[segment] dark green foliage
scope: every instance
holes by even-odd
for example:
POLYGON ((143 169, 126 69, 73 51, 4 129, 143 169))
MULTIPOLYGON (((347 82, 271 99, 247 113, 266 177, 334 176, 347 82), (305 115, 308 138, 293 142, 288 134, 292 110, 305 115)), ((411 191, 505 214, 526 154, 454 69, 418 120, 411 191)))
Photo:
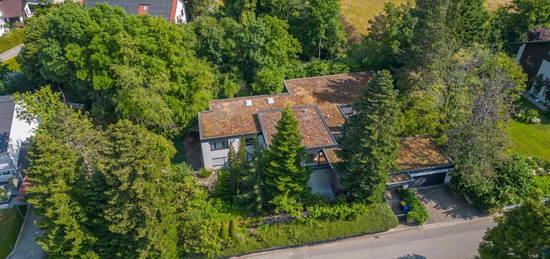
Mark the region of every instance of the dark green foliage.
POLYGON ((305 222, 298 222, 287 224, 282 224, 264 225, 257 228, 255 236, 248 236, 242 240, 239 240, 234 247, 221 251, 217 256, 222 257, 243 254, 274 247, 295 246, 315 242, 338 239, 340 238, 384 231, 397 226, 398 221, 388 204, 384 203, 367 205, 363 213, 358 214, 357 218, 350 220, 332 220, 316 219, 305 222))
POLYGON ((520 45, 515 43, 527 40, 527 32, 535 28, 535 26, 546 27, 550 27, 550 2, 546 0, 514 0, 509 5, 502 7, 496 11, 492 22, 492 26, 495 31, 494 41, 502 41, 504 50, 511 55, 515 55, 520 45))
POLYGON ((480 259, 487 259, 508 258, 512 259, 539 258, 546 258, 548 255, 548 249, 550 246, 550 216, 550 204, 539 199, 531 199, 526 201, 523 205, 506 212, 501 216, 496 219, 497 226, 487 231, 479 248, 480 259))
POLYGON ((297 78, 313 77, 318 76, 337 74, 346 73, 350 73, 350 68, 345 64, 337 61, 331 60, 326 60, 314 59, 309 62, 305 63, 301 63, 294 66, 288 67, 286 73, 288 79, 297 78))
POLYGON ((226 240, 229 236, 229 226, 227 222, 222 222, 220 226, 220 229, 219 236, 222 240, 226 240))
POLYGON ((228 236, 232 239, 236 238, 237 226, 238 228, 237 224, 238 224, 236 219, 231 219, 229 222, 228 232, 228 236))
POLYGON ((346 37, 342 23, 340 19, 340 5, 338 0, 311 0, 295 18, 290 21, 292 34, 300 41, 303 49, 303 59, 308 60, 315 57, 321 59, 328 59, 337 57, 344 49, 346 45, 346 37))
POLYGON ((25 44, 18 60, 25 75, 34 82, 52 84, 63 90, 69 99, 87 104, 93 116, 109 121, 120 119, 127 119, 168 136, 181 134, 195 119, 197 112, 207 107, 207 103, 211 96, 214 75, 209 65, 197 58, 191 48, 195 43, 194 35, 169 24, 162 17, 126 15, 121 8, 100 4, 93 8, 86 8, 73 4, 64 4, 51 7, 48 12, 38 16, 28 22, 25 44))
POLYGON ((485 43, 488 39, 487 35, 489 34, 489 15, 485 5, 485 0, 451 0, 447 12, 447 24, 456 40, 462 47, 466 47, 471 46, 474 42, 481 43, 485 43))
POLYGON ((420 199, 417 196, 416 190, 408 189, 397 189, 396 191, 401 200, 405 201, 411 210, 407 214, 407 221, 412 221, 419 225, 423 225, 427 221, 429 217, 427 210, 420 199))
POLYGON ((271 200, 279 195, 287 195, 291 198, 298 198, 308 193, 307 183, 310 175, 310 170, 302 165, 305 155, 305 149, 301 144, 302 139, 299 130, 297 121, 290 107, 286 107, 281 113, 281 117, 276 127, 277 131, 272 137, 271 143, 265 154, 265 164, 263 170, 263 190, 265 190, 266 200, 271 200))
POLYGON ((207 199, 206 191, 200 188, 192 174, 192 170, 183 164, 175 165, 169 163, 175 151, 170 142, 161 136, 149 132, 143 128, 123 120, 103 130, 95 129, 89 119, 59 102, 59 95, 53 94, 49 88, 44 88, 34 94, 25 94, 14 98, 28 111, 22 115, 28 119, 40 117, 40 125, 36 133, 29 159, 31 165, 26 172, 29 182, 33 184, 28 190, 27 199, 42 217, 38 224, 44 233, 39 242, 49 256, 64 258, 107 258, 112 257, 137 258, 173 258, 198 254, 211 255, 222 249, 216 227, 219 222, 226 220, 229 216, 221 213, 207 199))
MULTIPOLYGON (((188 25, 195 33, 197 38, 196 50, 198 55, 213 63, 219 72, 225 74, 228 79, 237 84, 241 80, 247 84, 255 83, 252 87, 253 93, 265 93, 280 92, 282 88, 282 81, 285 77, 284 68, 298 63, 297 56, 301 51, 300 43, 288 32, 288 24, 284 21, 270 16, 252 17, 240 23, 231 18, 223 18, 218 20, 212 17, 204 17, 188 25)), ((228 85, 218 83, 223 92, 237 92, 233 90, 227 91, 228 85)), ((233 97, 226 94, 218 97, 233 97)))
POLYGON ((370 24, 369 31, 363 42, 358 46, 350 48, 350 54, 353 58, 358 60, 362 68, 369 70, 392 69, 396 69, 401 67, 405 64, 408 53, 411 47, 411 42, 418 19, 412 15, 411 10, 413 6, 409 4, 405 4, 400 6, 396 6, 390 2, 384 6, 384 12, 379 15, 369 22, 370 24))
POLYGON ((398 105, 396 92, 393 88, 391 75, 388 70, 378 71, 369 83, 360 100, 353 104, 353 110, 358 113, 350 117, 344 125, 343 136, 340 141, 341 152, 340 156, 344 161, 341 170, 343 187, 347 189, 350 199, 375 203, 382 201, 382 195, 386 188, 387 175, 395 166, 396 153, 399 146, 399 140, 398 135, 401 129, 401 115, 398 105))

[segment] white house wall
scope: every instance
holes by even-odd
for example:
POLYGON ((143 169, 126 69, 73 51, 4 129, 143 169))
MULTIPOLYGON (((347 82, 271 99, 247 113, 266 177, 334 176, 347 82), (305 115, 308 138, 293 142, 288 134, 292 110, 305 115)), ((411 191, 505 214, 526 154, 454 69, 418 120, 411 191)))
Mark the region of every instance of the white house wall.
MULTIPOLYGON (((219 158, 223 158, 228 159, 229 148, 227 149, 223 149, 211 151, 210 148, 210 142, 216 142, 224 140, 228 140, 229 144, 233 146, 234 150, 238 150, 240 143, 240 135, 235 137, 223 138, 219 138, 201 141, 201 147, 203 159, 203 164, 204 168, 209 169, 220 169, 222 166, 214 166, 214 159, 219 158)), ((261 146, 265 146, 264 140, 262 136, 258 136, 258 140, 261 146)), ((253 147, 246 147, 247 152, 251 152, 253 147)))
POLYGON ((175 16, 174 23, 178 24, 183 23, 183 24, 188 22, 187 21, 185 10, 185 5, 183 1, 182 0, 178 0, 177 2, 175 16))
MULTIPOLYGON (((542 76, 545 80, 546 78, 550 79, 550 62, 546 60, 543 60, 541 64, 537 73, 537 75, 542 75, 542 76)), ((546 100, 546 96, 545 92, 549 90, 548 87, 544 86, 546 87, 542 87, 538 93, 534 93, 536 96, 543 100, 545 100, 548 102, 550 102, 550 100, 546 100)))
POLYGON ((13 165, 17 167, 19 158, 19 154, 22 143, 29 139, 33 135, 34 131, 37 127, 37 123, 35 122, 28 123, 24 120, 18 119, 17 116, 20 112, 21 108, 17 105, 15 105, 15 111, 13 114, 13 119, 10 131, 10 137, 8 149, 8 155, 13 164, 13 165))

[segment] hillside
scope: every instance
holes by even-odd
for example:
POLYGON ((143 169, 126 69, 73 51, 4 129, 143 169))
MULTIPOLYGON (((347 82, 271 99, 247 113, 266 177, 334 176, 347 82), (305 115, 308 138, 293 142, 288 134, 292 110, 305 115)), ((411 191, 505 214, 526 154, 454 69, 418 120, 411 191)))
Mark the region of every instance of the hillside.
MULTIPOLYGON (((368 21, 374 17, 382 11, 386 2, 392 2, 396 4, 401 4, 407 2, 407 0, 341 0, 341 11, 343 16, 353 25, 354 25, 358 32, 362 34, 366 34, 368 27, 368 21)), ((499 6, 501 6, 511 1, 512 0, 487 0, 487 6, 492 10, 496 9, 499 6)))

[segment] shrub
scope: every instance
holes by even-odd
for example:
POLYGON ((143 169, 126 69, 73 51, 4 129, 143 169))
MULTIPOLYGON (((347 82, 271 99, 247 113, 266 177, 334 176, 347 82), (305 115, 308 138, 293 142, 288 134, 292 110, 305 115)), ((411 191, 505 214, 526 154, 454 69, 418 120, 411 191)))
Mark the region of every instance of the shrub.
POLYGON ((376 204, 364 205, 365 211, 352 220, 330 220, 316 219, 306 222, 301 222, 297 221, 289 224, 278 224, 262 225, 245 238, 237 241, 235 245, 220 252, 216 257, 228 257, 241 254, 255 252, 261 250, 270 248, 300 245, 315 242, 330 240, 365 234, 385 231, 398 225, 398 220, 387 203, 374 203, 376 204))
POLYGON ((417 196, 415 191, 411 189, 397 189, 397 193, 401 200, 405 201, 409 206, 411 210, 407 214, 407 221, 412 221, 419 225, 423 224, 427 221, 429 216, 427 211, 425 207, 421 201, 417 196))
POLYGON ((199 176, 202 178, 207 178, 211 176, 212 175, 212 171, 208 170, 209 169, 202 168, 199 173, 199 176))
POLYGON ((550 198, 550 175, 546 175, 542 176, 538 176, 534 177, 534 179, 535 187, 542 192, 543 197, 548 198, 550 198))
POLYGON ((516 114, 515 116, 517 119, 518 120, 527 123, 533 124, 537 124, 541 122, 540 116, 538 111, 535 109, 531 108, 527 110, 523 110, 516 114))

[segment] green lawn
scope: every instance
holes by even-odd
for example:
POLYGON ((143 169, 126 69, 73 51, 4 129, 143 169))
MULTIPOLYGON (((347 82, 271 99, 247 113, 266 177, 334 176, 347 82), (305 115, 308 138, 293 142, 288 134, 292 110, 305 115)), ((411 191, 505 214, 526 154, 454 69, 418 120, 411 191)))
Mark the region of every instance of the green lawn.
MULTIPOLYGON (((548 114, 544 115, 541 114, 541 118, 542 122, 539 124, 529 124, 513 120, 510 123, 509 131, 512 142, 512 151, 523 155, 540 157, 550 162, 550 118, 548 114)), ((527 101, 522 99, 522 106, 527 107, 525 106, 535 107, 525 102, 527 101)))
MULTIPOLYGON (((369 26, 368 21, 376 16, 383 11, 385 2, 391 2, 398 5, 408 2, 406 0, 341 0, 341 12, 342 16, 354 26, 359 33, 365 35, 369 26)), ((510 0, 487 0, 486 3, 491 11, 512 1, 510 0)))
POLYGON ((24 31, 23 29, 19 29, 17 30, 11 31, 4 35, 4 36, 0 37, 0 53, 1 53, 14 47, 22 43, 23 41, 24 35, 24 31))
MULTIPOLYGON (((11 252, 12 248, 16 241, 23 219, 19 214, 16 208, 10 208, 12 209, 0 210, 0 258, 4 258, 11 252)), ((27 207, 23 206, 19 208, 20 212, 24 215, 27 207)))

